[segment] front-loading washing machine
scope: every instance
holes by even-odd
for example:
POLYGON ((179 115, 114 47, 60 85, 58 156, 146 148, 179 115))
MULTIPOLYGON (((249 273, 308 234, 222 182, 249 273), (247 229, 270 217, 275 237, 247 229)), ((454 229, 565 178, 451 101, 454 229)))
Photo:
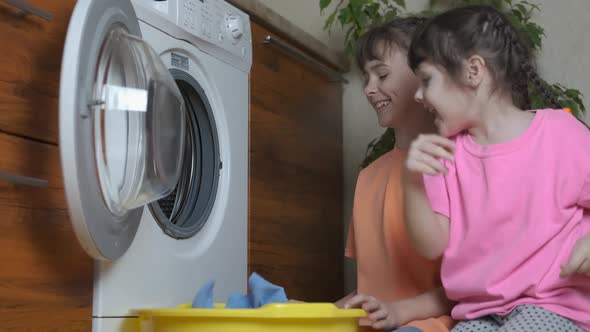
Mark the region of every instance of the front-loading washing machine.
POLYGON ((93 332, 122 331, 131 320, 129 310, 139 308, 170 307, 191 301, 200 286, 212 278, 216 283, 215 300, 225 300, 231 292, 245 292, 247 275, 247 222, 249 74, 252 58, 249 16, 222 0, 79 0, 72 15, 65 44, 60 85, 60 146, 64 183, 71 222, 82 247, 96 260, 93 301, 93 332))

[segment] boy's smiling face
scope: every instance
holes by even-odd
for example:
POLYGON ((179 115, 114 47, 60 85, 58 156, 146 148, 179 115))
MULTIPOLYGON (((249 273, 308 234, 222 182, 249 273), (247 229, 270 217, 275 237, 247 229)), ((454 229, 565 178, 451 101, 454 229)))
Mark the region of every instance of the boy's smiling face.
POLYGON ((381 43, 378 54, 382 54, 381 59, 372 60, 366 63, 363 69, 365 81, 364 92, 367 98, 377 113, 379 125, 383 127, 389 127, 394 128, 402 126, 407 113, 415 110, 421 106, 415 101, 414 96, 419 84, 419 80, 410 69, 407 63, 407 56, 406 52, 394 46, 385 48, 385 44, 381 43))

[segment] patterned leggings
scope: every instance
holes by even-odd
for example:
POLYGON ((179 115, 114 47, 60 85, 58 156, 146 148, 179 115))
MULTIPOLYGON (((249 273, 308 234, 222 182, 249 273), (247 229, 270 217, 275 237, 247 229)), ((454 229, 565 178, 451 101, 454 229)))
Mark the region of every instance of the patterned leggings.
POLYGON ((531 332, 535 331, 550 332, 582 332, 584 331, 571 321, 563 317, 537 306, 531 305, 522 305, 515 308, 510 314, 503 316, 495 314, 472 320, 459 322, 452 330, 452 332, 531 332))

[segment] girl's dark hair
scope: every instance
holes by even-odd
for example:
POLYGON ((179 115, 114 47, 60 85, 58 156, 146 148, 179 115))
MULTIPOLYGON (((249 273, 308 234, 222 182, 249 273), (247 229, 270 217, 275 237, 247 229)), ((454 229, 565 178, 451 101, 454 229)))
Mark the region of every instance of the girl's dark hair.
POLYGON ((386 54, 395 46, 405 52, 409 49, 412 36, 426 21, 426 18, 413 16, 398 18, 375 27, 367 31, 360 37, 355 46, 355 61, 359 69, 364 70, 364 66, 369 62, 375 60, 382 60, 386 54), (383 48, 378 47, 383 44, 383 48))
POLYGON ((408 50, 408 62, 414 72, 420 64, 425 61, 441 66, 456 79, 461 71, 463 60, 475 54, 482 56, 493 74, 498 88, 506 92, 511 92, 515 104, 524 109, 530 109, 530 98, 528 92, 528 82, 532 83, 536 91, 544 97, 549 107, 560 108, 559 103, 552 91, 538 75, 530 49, 524 43, 516 30, 505 16, 497 10, 488 6, 475 5, 453 9, 433 17, 415 35, 408 50))

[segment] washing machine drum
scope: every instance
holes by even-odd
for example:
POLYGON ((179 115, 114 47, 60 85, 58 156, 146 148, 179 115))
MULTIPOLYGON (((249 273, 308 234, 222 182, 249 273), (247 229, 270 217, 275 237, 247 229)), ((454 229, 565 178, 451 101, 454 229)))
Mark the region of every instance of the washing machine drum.
POLYGON ((127 250, 137 230, 143 207, 171 193, 177 184, 181 171, 185 140, 186 115, 184 99, 172 76, 153 49, 142 39, 136 15, 128 0, 78 1, 71 19, 64 52, 60 90, 60 147, 65 188, 71 220, 77 235, 84 248, 94 257, 100 259, 116 259, 127 250))

